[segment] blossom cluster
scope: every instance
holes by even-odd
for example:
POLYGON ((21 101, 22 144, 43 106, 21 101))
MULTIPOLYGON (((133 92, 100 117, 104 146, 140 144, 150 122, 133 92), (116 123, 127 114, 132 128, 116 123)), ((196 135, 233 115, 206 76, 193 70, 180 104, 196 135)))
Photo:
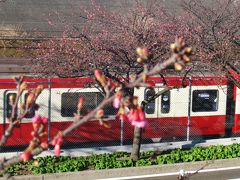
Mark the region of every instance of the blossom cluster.
POLYGON ((176 62, 174 64, 175 70, 178 71, 182 71, 182 69, 186 66, 184 65, 190 62, 191 62, 190 56, 192 53, 192 49, 191 47, 187 47, 185 43, 182 38, 178 38, 177 40, 176 38, 176 42, 170 45, 170 49, 172 52, 172 53, 176 55, 176 62))
POLYGON ((60 148, 63 142, 62 135, 62 134, 63 133, 59 132, 56 138, 53 139, 52 144, 54 147, 54 152, 56 156, 60 156, 61 150, 61 148, 60 148))
POLYGON ((36 115, 32 118, 32 122, 33 130, 31 133, 32 137, 30 144, 26 150, 21 154, 20 155, 19 159, 23 161, 27 161, 31 158, 33 154, 32 154, 34 149, 38 147, 40 147, 45 150, 46 149, 48 149, 48 143, 46 137, 47 133, 45 129, 46 129, 46 125, 48 121, 48 118, 40 116, 41 115, 36 115))
MULTIPOLYGON (((119 91, 115 93, 115 96, 113 102, 113 107, 117 109, 119 109, 117 115, 116 114, 116 119, 120 119, 126 121, 126 120, 130 122, 134 126, 141 128, 145 127, 146 123, 145 113, 144 112, 138 103, 138 97, 136 96, 123 97, 123 90, 119 90, 119 91)), ((97 69, 96 69, 94 73, 95 77, 99 83, 103 86, 106 86, 107 84, 107 79, 103 74, 101 70, 97 69)), ((104 111, 105 110, 101 109, 99 111, 98 109, 96 116, 98 119, 102 119, 102 118, 104 115, 104 111)), ((106 124, 104 121, 100 121, 102 125, 106 126, 106 124)), ((147 54, 142 54, 140 55, 144 56, 147 54)))
MULTIPOLYGON (((122 120, 131 122, 132 125, 136 127, 141 128, 145 127, 147 123, 146 119, 145 114, 142 108, 138 103, 138 98, 137 96, 133 96, 133 97, 123 99, 123 98, 120 99, 121 103, 120 102, 119 110, 116 116, 116 118, 122 120)), ((115 100, 115 102, 117 98, 119 98, 120 97, 116 97, 115 100)))

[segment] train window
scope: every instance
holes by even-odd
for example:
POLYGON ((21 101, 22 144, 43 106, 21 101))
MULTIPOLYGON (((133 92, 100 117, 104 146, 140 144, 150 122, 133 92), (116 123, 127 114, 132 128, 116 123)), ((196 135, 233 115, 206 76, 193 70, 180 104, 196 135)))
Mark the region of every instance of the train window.
MULTIPOLYGON (((88 113, 97 107, 102 101, 104 97, 103 96, 100 92, 75 92, 73 93, 63 93, 61 99, 61 113, 62 117, 72 117, 75 115, 73 114, 77 112, 77 104, 80 97, 83 97, 84 99, 83 110, 82 108, 81 114, 84 115, 88 113)), ((115 115, 117 111, 112 105, 109 105, 104 108, 105 115, 107 116, 111 115, 115 115)))
MULTIPOLYGON (((31 107, 31 108, 25 117, 27 118, 31 118, 35 116, 35 111, 34 107, 31 107)), ((27 92, 24 96, 24 104, 26 104, 26 101, 29 94, 27 92)))
MULTIPOLYGON (((146 114, 154 114, 155 110, 155 99, 151 101, 145 106, 145 110, 146 114)), ((155 93, 154 89, 150 88, 146 88, 144 94, 144 100, 148 100, 147 101, 151 99, 155 94, 155 93)))
POLYGON ((170 91, 166 92, 161 95, 161 113, 165 114, 168 113, 169 113, 170 109, 170 91))
POLYGON ((9 118, 11 117, 12 111, 12 106, 15 101, 17 94, 15 93, 8 93, 6 99, 7 99, 6 106, 6 117, 9 118))
POLYGON ((192 100, 192 111, 195 112, 208 112, 217 111, 218 109, 218 90, 195 90, 193 91, 192 100))

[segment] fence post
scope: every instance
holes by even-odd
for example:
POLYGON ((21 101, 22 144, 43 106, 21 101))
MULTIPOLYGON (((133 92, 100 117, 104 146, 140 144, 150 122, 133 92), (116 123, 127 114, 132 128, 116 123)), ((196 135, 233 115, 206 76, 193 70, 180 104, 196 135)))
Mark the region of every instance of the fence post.
POLYGON ((120 146, 123 146, 123 142, 124 132, 124 122, 121 118, 120 124, 121 123, 120 137, 120 146))
POLYGON ((51 138, 50 134, 51 128, 51 79, 48 79, 48 89, 49 93, 48 100, 48 142, 50 142, 51 138))
POLYGON ((189 90, 188 105, 188 114, 187 129, 187 141, 189 141, 190 137, 189 139, 190 135, 190 129, 191 115, 191 103, 192 89, 192 79, 190 76, 189 81, 189 90))

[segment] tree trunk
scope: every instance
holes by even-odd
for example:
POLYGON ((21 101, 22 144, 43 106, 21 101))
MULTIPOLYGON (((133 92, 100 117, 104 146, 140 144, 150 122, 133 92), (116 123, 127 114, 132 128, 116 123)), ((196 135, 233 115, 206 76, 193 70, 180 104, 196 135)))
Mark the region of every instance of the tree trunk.
POLYGON ((134 130, 133 144, 132 149, 131 155, 131 159, 136 161, 137 160, 139 159, 140 155, 141 140, 142 138, 142 128, 135 127, 134 130))

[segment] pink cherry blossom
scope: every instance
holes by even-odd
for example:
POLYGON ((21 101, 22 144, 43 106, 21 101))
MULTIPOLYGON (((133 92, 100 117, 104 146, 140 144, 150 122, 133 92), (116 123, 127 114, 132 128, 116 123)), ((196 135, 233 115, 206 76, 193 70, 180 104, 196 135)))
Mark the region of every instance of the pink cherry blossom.
POLYGON ((31 134, 34 138, 35 137, 39 134, 35 131, 32 131, 31 134))
POLYGON ((132 125, 139 128, 142 128, 146 126, 146 121, 132 121, 132 125))
POLYGON ((31 153, 29 151, 25 151, 21 154, 20 155, 19 159, 25 162, 29 160, 31 157, 31 153))
POLYGON ((48 143, 46 142, 42 142, 40 146, 44 149, 48 149, 48 143))
POLYGON ((97 69, 94 71, 94 75, 96 78, 97 79, 101 78, 102 74, 101 70, 97 69))
POLYGON ((117 92, 113 101, 113 107, 115 108, 119 108, 121 103, 122 96, 122 92, 118 92, 118 94, 117 92))
POLYGON ((42 121, 44 124, 48 123, 48 118, 44 117, 43 116, 42 121))
POLYGON ((42 117, 39 115, 35 115, 32 119, 32 123, 34 124, 38 124, 42 123, 42 117))
POLYGON ((60 156, 61 151, 60 146, 59 144, 56 144, 54 148, 54 153, 56 156, 60 156))
POLYGON ((128 115, 128 119, 132 124, 132 125, 137 127, 142 128, 146 126, 146 121, 145 114, 141 108, 139 107, 135 108, 133 108, 129 111, 128 115))
POLYGON ((82 97, 80 97, 78 103, 77 107, 80 112, 83 106, 84 98, 82 97))
POLYGON ((62 145, 63 141, 62 137, 60 134, 59 136, 53 139, 52 144, 54 147, 54 152, 56 156, 59 156, 60 154, 60 146, 62 145))

